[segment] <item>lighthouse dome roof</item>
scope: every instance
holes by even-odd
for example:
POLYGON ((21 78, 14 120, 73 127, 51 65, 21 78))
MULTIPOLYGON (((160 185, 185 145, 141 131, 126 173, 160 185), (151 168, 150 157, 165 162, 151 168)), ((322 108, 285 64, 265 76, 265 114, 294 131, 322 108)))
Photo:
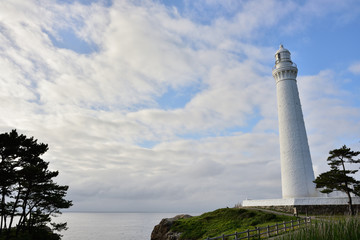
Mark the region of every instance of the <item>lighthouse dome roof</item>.
POLYGON ((288 49, 284 48, 282 44, 281 44, 278 51, 275 53, 277 54, 281 52, 290 52, 288 49))
POLYGON ((276 59, 275 63, 277 64, 281 62, 287 62, 287 64, 291 63, 292 64, 291 58, 291 54, 289 50, 284 48, 281 44, 279 49, 275 54, 275 59, 276 59))

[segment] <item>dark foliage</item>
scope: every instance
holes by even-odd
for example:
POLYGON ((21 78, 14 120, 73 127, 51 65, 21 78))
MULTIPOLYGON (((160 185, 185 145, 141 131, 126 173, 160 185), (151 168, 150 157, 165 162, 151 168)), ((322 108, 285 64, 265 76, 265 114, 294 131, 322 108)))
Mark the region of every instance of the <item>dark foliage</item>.
POLYGON ((350 175, 354 174, 359 170, 347 170, 345 164, 360 163, 359 159, 354 158, 360 154, 360 152, 353 151, 345 145, 341 148, 335 149, 329 152, 330 155, 327 160, 330 166, 331 170, 327 172, 321 174, 316 178, 314 182, 317 188, 322 188, 321 193, 330 193, 334 191, 340 191, 346 193, 348 197, 349 210, 349 214, 352 215, 354 214, 352 203, 351 193, 355 195, 360 196, 360 182, 350 175))
MULTIPOLYGON (((61 213, 59 209, 69 208, 73 203, 65 199, 68 187, 56 184, 53 180, 58 174, 58 171, 50 171, 48 168, 49 163, 44 161, 41 157, 48 149, 48 145, 43 143, 39 143, 33 137, 29 138, 24 135, 19 135, 15 129, 8 133, 0 134, 0 201, 0 239, 60 239, 59 235, 54 233, 46 225, 51 222, 51 216, 61 213), (19 220, 15 224, 15 217, 19 220)), ((66 229, 66 223, 62 224, 54 224, 53 230, 59 230, 66 229)))

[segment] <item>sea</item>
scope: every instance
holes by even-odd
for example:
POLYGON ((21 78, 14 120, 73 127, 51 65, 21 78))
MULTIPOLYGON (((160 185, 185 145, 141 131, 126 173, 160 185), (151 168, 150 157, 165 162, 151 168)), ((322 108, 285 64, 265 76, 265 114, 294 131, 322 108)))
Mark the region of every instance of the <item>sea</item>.
MULTIPOLYGON (((67 222, 68 230, 59 233, 63 235, 62 240, 150 240, 151 233, 155 225, 159 224, 163 218, 172 218, 180 213, 111 213, 77 212, 64 212, 59 216, 53 219, 54 222, 67 222)), ((193 216, 200 215, 195 213, 189 213, 193 216)))

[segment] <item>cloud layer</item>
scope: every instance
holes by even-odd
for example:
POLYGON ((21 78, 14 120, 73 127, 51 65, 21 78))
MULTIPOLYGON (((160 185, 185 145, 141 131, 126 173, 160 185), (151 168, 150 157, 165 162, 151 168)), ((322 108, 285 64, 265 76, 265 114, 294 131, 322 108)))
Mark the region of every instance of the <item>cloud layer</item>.
MULTIPOLYGON (((109 6, 100 1, 85 5, 78 2, 66 3, 43 1, 1 1, 0 6, 0 104, 3 113, 0 119, 0 131, 15 129, 49 144, 50 150, 44 157, 51 162, 51 167, 60 171, 59 183, 70 185, 69 198, 74 200, 74 210, 138 211, 203 211, 225 206, 231 206, 246 198, 277 198, 281 196, 279 155, 275 85, 271 75, 273 60, 279 38, 294 38, 300 32, 306 32, 311 22, 331 16, 342 19, 343 24, 350 24, 358 14, 355 7, 349 11, 352 1, 332 1, 324 7, 323 1, 309 1, 301 5, 294 1, 282 1, 285 11, 272 11, 278 7, 278 1, 203 1, 201 6, 188 0, 179 5, 167 5, 160 1, 115 1, 109 6)), ((332 69, 319 69, 315 75, 299 75, 298 82, 316 175, 326 169, 325 159, 329 150, 345 143, 357 148, 360 129, 360 112, 358 88, 355 78, 359 73, 359 58, 345 68, 342 76, 332 69), (343 86, 344 81, 354 84, 353 90, 343 86)))

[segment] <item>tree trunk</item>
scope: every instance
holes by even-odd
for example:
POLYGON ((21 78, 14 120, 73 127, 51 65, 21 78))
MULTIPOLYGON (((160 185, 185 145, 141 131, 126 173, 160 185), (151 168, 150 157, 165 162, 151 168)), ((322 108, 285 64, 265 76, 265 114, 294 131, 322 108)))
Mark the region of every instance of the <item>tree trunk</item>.
POLYGON ((5 190, 6 189, 2 188, 2 192, 1 207, 1 213, 0 228, 0 235, 2 232, 4 222, 5 214, 5 190))
MULTIPOLYGON (((349 215, 353 216, 354 214, 354 210, 353 208, 351 195, 349 191, 346 191, 346 193, 348 197, 348 201, 349 215)), ((344 161, 342 157, 340 158, 343 169, 343 174, 346 176, 345 170, 346 172, 344 161)), ((348 183, 346 180, 345 183, 346 189, 350 189, 348 187, 348 183)))
POLYGON ((23 228, 25 225, 26 217, 27 213, 26 215, 26 209, 28 201, 28 200, 30 193, 30 188, 29 186, 26 192, 25 196, 23 200, 22 211, 21 217, 20 217, 16 231, 16 236, 18 236, 18 234, 21 228, 23 228))
POLYGON ((20 189, 18 193, 14 204, 13 207, 10 219, 9 227, 7 233, 7 238, 9 238, 11 231, 11 229, 12 225, 16 210, 18 202, 19 202, 20 194, 20 189))
POLYGON ((346 194, 347 192, 348 200, 349 214, 349 215, 353 216, 354 215, 354 211, 352 203, 352 199, 350 194, 351 193, 347 191, 346 194))

